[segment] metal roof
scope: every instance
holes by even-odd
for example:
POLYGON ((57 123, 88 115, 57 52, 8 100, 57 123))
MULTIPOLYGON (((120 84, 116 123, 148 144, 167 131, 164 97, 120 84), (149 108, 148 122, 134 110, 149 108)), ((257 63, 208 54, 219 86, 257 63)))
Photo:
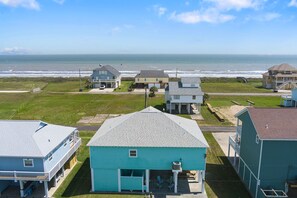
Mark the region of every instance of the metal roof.
POLYGON ((45 157, 55 148, 67 138, 77 128, 56 125, 50 124, 40 121, 13 120, 0 120, 0 156, 15 157, 45 157))
POLYGON ((170 114, 164 113, 152 107, 149 107, 141 111, 106 120, 89 142, 87 146, 116 147, 191 147, 189 148, 209 147, 199 127, 195 121, 170 114))
POLYGON ((245 110, 235 116, 238 116, 247 111, 252 121, 260 139, 273 140, 297 140, 297 108, 259 108, 249 107, 245 110))
POLYGON ((169 95, 191 95, 189 96, 196 95, 204 95, 204 93, 202 92, 200 87, 182 87, 182 86, 181 82, 169 82, 167 89, 169 91, 169 95))
POLYGON ((136 75, 137 78, 169 78, 168 74, 164 73, 164 70, 141 70, 139 74, 136 75))
POLYGON ((108 71, 113 74, 113 75, 118 77, 118 75, 119 77, 121 73, 113 67, 109 65, 104 65, 104 66, 94 69, 94 71, 108 71))

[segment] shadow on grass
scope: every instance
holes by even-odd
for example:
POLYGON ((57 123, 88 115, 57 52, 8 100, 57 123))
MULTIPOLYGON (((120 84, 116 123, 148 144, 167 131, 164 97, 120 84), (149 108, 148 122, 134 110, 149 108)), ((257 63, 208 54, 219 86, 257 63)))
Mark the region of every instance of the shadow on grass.
POLYGON ((81 166, 80 168, 70 183, 67 187, 62 196, 65 197, 77 196, 79 195, 90 194, 91 187, 91 183, 90 166, 89 158, 87 158, 81 166))
POLYGON ((223 163, 219 164, 213 164, 207 163, 206 170, 206 182, 209 186, 215 195, 215 197, 225 198, 235 198, 242 197, 240 198, 250 197, 249 193, 246 189, 244 185, 230 163, 227 157, 225 156, 220 156, 221 162, 223 163))
POLYGON ((166 108, 165 103, 163 103, 159 105, 156 105, 153 107, 159 110, 162 111, 165 109, 166 111, 166 108))

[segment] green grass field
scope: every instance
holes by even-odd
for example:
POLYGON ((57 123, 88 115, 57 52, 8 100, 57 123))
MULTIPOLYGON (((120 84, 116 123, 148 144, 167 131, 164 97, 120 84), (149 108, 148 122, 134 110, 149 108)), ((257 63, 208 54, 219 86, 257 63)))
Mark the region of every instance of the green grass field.
MULTIPOLYGON (((51 123, 75 126, 77 121, 83 116, 94 116, 97 114, 125 114, 140 110, 144 108, 144 97, 141 95, 100 95, 78 94, 55 94, 51 93, 31 94, 0 94, 0 119, 33 119, 42 120, 51 123)), ((163 109, 163 95, 158 95, 153 98, 148 98, 148 105, 163 109)))
POLYGON ((128 92, 128 88, 135 82, 133 81, 121 81, 121 84, 119 88, 115 89, 115 92, 128 92))
POLYGON ((22 78, 0 78, 0 90, 8 90, 27 91, 33 91, 31 90, 38 87, 42 89, 47 85, 47 82, 45 82, 40 79, 34 79, 28 78, 30 79, 22 78))
POLYGON ((255 103, 254 107, 280 107, 281 99, 281 97, 279 96, 210 96, 210 100, 208 102, 214 107, 230 106, 234 105, 231 101, 233 100, 240 103, 240 104, 244 106, 248 106, 248 104, 247 100, 249 100, 255 103))
POLYGON ((213 78, 215 79, 210 79, 202 80, 201 86, 203 91, 207 93, 268 93, 273 91, 266 89, 262 87, 262 83, 261 79, 254 79, 250 80, 246 83, 239 82, 235 79, 217 78, 213 78))
POLYGON ((199 126, 230 126, 233 124, 227 120, 224 121, 226 122, 221 122, 216 118, 214 114, 211 114, 211 113, 206 106, 202 106, 201 109, 201 115, 203 116, 204 120, 202 121, 198 121, 199 126))
POLYGON ((250 197, 246 189, 230 163, 218 144, 212 134, 205 132, 204 135, 210 147, 209 146, 207 154, 206 177, 206 191, 209 198, 217 198, 221 197, 232 198, 246 198, 250 197))

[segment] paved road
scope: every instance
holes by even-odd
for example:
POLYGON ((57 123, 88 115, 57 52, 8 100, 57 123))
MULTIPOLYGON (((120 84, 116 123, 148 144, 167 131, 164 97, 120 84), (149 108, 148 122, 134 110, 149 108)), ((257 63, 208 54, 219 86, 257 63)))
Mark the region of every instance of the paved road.
MULTIPOLYGON (((235 126, 201 126, 200 129, 204 132, 235 132, 236 128, 235 126)), ((97 126, 77 126, 77 129, 80 131, 96 131, 98 130, 100 126, 99 125, 97 126)))
POLYGON ((208 95, 219 96, 279 96, 284 95, 289 93, 281 93, 275 92, 277 93, 207 93, 208 95))

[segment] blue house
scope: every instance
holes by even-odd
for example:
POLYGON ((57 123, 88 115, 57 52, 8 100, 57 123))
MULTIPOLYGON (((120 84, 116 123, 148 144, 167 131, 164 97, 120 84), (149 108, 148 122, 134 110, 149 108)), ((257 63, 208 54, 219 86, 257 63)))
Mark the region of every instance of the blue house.
POLYGON ((297 88, 295 88, 291 90, 291 94, 289 95, 282 95, 281 98, 282 98, 281 105, 285 107, 297 107, 297 88))
POLYGON ((297 157, 293 154, 297 149, 297 108, 255 108, 251 107, 245 109, 237 114, 238 121, 236 134, 234 136, 230 136, 229 141, 228 157, 232 162, 235 169, 252 196, 257 198, 268 197, 297 197, 297 157), (230 156, 230 148, 232 148, 235 152, 234 156, 230 156))
POLYGON ((155 173, 167 172, 171 181, 172 186, 168 186, 173 192, 178 193, 178 186, 179 176, 185 172, 190 170, 197 171, 198 179, 197 185, 201 185, 201 192, 204 192, 204 184, 206 161, 206 153, 208 145, 200 129, 195 121, 162 112, 152 107, 149 107, 141 111, 106 120, 88 144, 90 151, 90 163, 91 169, 92 191, 95 192, 105 191, 112 192, 133 191, 150 192, 153 187, 163 182, 159 177, 154 177, 155 173))
POLYGON ((7 188, 11 186, 18 186, 20 190, 20 197, 24 197, 30 195, 34 189, 42 182, 44 185, 44 191, 45 197, 48 197, 48 192, 49 184, 55 186, 60 177, 64 175, 64 169, 71 167, 76 160, 75 154, 81 143, 81 140, 78 136, 78 132, 76 128, 50 124, 40 121, 23 121, 25 120, 14 121, 2 120, 0 123, 0 193, 7 188))
POLYGON ((120 86, 121 84, 121 73, 113 67, 109 65, 103 65, 105 66, 101 66, 98 68, 94 69, 90 79, 92 84, 93 88, 98 88, 102 86, 104 86, 107 88, 116 88, 120 86))

